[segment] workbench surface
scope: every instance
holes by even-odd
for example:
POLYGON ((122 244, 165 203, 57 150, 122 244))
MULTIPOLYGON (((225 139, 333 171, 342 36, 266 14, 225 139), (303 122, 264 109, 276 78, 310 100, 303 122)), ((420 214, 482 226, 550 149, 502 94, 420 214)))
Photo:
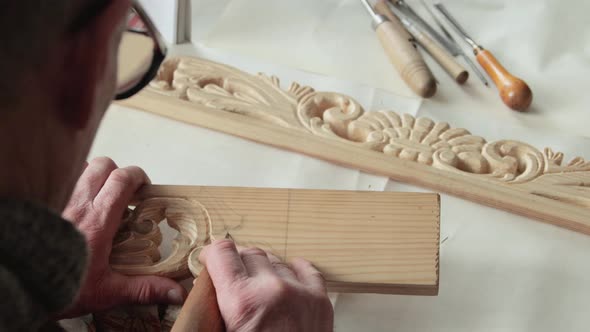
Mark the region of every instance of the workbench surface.
MULTIPOLYGON (((550 146, 571 156, 590 157, 589 122, 590 95, 585 91, 590 84, 590 31, 586 16, 590 6, 586 1, 523 0, 519 1, 444 1, 477 41, 494 52, 511 71, 527 80, 535 94, 532 111, 525 114, 514 113, 503 106, 494 87, 485 88, 474 74, 464 88, 455 85, 437 65, 431 66, 440 83, 437 98, 423 102, 414 98, 384 57, 370 28, 370 21, 358 1, 307 0, 295 2, 304 10, 291 9, 290 16, 277 21, 276 15, 289 6, 273 0, 192 0, 194 45, 175 46, 173 53, 201 56, 230 64, 246 71, 276 74, 284 81, 295 80, 348 94, 368 106, 388 106, 396 110, 451 123, 490 140, 512 138, 525 141, 540 148, 550 146), (275 34, 261 35, 260 31, 273 31, 273 25, 296 25, 299 15, 311 15, 300 35, 283 35, 283 42, 275 34), (320 70, 313 62, 324 63, 331 47, 350 48, 346 55, 320 70), (254 17, 266 5, 265 17, 275 15, 275 20, 254 17), (328 77, 290 69, 285 66, 315 71, 328 77), (348 64, 353 61, 363 61, 353 72, 348 64), (337 42, 345 33, 349 38, 346 46, 337 42), (248 1, 251 11, 238 15, 248 1), (373 77, 365 73, 373 71, 387 77, 373 77), (231 18, 236 24, 218 25, 231 18), (326 21, 313 20, 320 12, 326 21), (308 44, 319 48, 305 52, 308 44), (248 29, 238 29, 245 22, 249 22, 248 29), (297 55, 277 56, 279 51, 297 55), (320 38, 329 42, 318 47, 320 38)), ((336 331, 587 331, 590 289, 590 237, 442 194, 440 292, 439 297, 421 297, 341 294, 335 299, 336 331)), ((121 166, 135 164, 144 168, 155 184, 210 185, 412 191, 421 190, 303 156, 114 105, 108 112, 90 156, 110 156, 121 166)), ((419 8, 419 1, 407 1, 419 8)))

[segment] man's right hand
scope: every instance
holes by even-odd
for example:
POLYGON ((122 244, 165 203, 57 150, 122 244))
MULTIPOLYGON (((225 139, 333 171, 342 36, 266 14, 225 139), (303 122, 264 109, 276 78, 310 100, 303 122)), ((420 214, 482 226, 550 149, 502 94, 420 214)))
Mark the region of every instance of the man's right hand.
POLYGON ((231 240, 219 240, 204 249, 200 256, 201 262, 206 265, 216 290, 219 307, 228 331, 237 332, 282 331, 333 332, 333 309, 328 297, 325 281, 320 272, 310 263, 302 259, 296 259, 288 266, 275 256, 257 248, 251 248, 238 250, 231 240))

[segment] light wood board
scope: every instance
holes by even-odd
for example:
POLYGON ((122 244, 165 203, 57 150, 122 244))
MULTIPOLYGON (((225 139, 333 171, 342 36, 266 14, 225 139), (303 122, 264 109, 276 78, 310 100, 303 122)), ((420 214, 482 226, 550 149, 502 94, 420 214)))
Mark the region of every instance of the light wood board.
MULTIPOLYGON (((185 235, 192 239, 177 256, 185 261, 173 259, 171 263, 164 262, 165 268, 155 271, 150 264, 125 266, 120 261, 116 269, 126 274, 158 274, 181 278, 177 271, 186 271, 186 261, 189 251, 194 251, 191 264, 196 264, 197 251, 212 239, 224 238, 228 231, 238 245, 258 247, 269 251, 286 260, 301 257, 308 259, 323 273, 331 291, 398 294, 436 295, 438 291, 439 235, 439 198, 436 194, 279 189, 209 187, 147 186, 138 196, 139 203, 131 223, 144 223, 159 222, 150 211, 161 210, 158 219, 167 218, 169 223, 182 224, 179 243, 185 235)), ((119 257, 124 253, 118 249, 119 257)), ((150 229, 143 227, 146 234, 150 229)), ((137 249, 138 245, 127 248, 137 249)))
POLYGON ((540 150, 526 143, 513 140, 489 142, 461 128, 452 128, 448 123, 438 123, 426 118, 415 118, 406 114, 400 115, 392 111, 367 112, 351 97, 331 92, 317 92, 310 88, 294 83, 287 89, 281 88, 278 78, 245 73, 229 66, 194 58, 178 58, 167 61, 156 80, 146 89, 135 97, 122 103, 124 105, 288 150, 294 151, 375 174, 387 176, 397 181, 418 185, 455 195, 473 201, 526 216, 590 235, 590 163, 579 157, 564 161, 564 155, 548 148, 540 150))

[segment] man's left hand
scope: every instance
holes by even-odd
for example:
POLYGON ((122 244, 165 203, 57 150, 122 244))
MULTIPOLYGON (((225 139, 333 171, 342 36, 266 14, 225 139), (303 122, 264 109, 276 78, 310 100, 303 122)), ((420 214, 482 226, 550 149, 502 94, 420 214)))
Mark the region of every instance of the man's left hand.
POLYGON ((71 221, 86 238, 89 250, 87 274, 77 300, 63 317, 73 317, 88 313, 103 311, 120 305, 131 304, 182 304, 186 294, 184 288, 173 280, 155 276, 125 276, 112 270, 109 263, 113 240, 119 228, 125 212, 136 191, 143 185, 151 182, 144 171, 137 167, 118 168, 112 160, 107 158, 97 158, 90 162, 79 179, 71 198, 63 213, 64 218, 71 221))

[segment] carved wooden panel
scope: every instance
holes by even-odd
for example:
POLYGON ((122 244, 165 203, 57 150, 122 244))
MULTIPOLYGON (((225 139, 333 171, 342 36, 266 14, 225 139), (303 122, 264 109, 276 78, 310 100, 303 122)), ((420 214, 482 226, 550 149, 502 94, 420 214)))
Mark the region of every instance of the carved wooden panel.
POLYGON ((128 106, 281 148, 299 152, 322 159, 405 182, 449 193, 474 201, 537 219, 584 233, 590 234, 590 163, 578 156, 566 162, 562 153, 553 152, 550 148, 538 149, 526 143, 508 139, 490 142, 461 128, 453 128, 448 124, 388 111, 367 112, 351 97, 331 92, 318 92, 293 82, 286 90, 281 87, 278 78, 261 75, 252 75, 228 66, 196 58, 175 58, 167 61, 151 86, 135 97, 123 103, 128 106))
POLYGON ((374 293, 436 295, 438 291, 439 224, 439 199, 437 194, 429 194, 277 189, 204 187, 147 186, 140 195, 138 205, 126 220, 116 240, 111 259, 112 269, 128 275, 159 275, 179 279, 190 277, 189 269, 196 275, 201 271, 198 256, 201 248, 216 238, 224 238, 228 231, 238 245, 260 247, 286 260, 296 257, 303 257, 311 261, 324 275, 331 291, 374 293), (158 246, 162 238, 158 224, 164 221, 178 231, 171 255, 165 258, 159 256, 158 246))

